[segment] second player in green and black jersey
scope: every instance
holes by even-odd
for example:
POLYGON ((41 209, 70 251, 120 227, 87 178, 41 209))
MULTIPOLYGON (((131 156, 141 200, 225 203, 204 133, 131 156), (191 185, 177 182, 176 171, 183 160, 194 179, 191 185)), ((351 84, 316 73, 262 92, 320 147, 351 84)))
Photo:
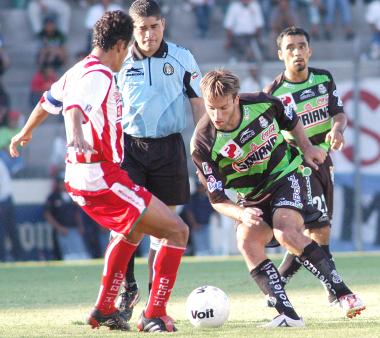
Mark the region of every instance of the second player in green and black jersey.
POLYGON ((230 131, 217 130, 207 115, 200 120, 192 140, 191 150, 193 159, 199 172, 201 181, 203 180, 207 187, 211 202, 216 203, 227 199, 223 189, 234 189, 240 198, 254 200, 271 190, 280 179, 297 170, 302 161, 302 157, 297 150, 288 146, 280 130, 291 130, 296 126, 298 119, 293 109, 288 107, 284 108, 281 101, 264 93, 240 94, 240 122, 234 130, 230 131))
MULTIPOLYGON (((296 112, 300 119, 305 129, 305 133, 309 138, 313 145, 320 145, 326 152, 329 148, 329 144, 325 140, 327 133, 331 130, 334 116, 340 113, 344 113, 343 104, 337 92, 335 83, 332 76, 329 71, 308 67, 308 80, 297 83, 287 81, 283 73, 276 77, 272 84, 265 88, 264 91, 281 99, 284 105, 292 107, 296 112)), ((284 137, 288 140, 292 142, 293 138, 290 133, 284 132, 284 137)))

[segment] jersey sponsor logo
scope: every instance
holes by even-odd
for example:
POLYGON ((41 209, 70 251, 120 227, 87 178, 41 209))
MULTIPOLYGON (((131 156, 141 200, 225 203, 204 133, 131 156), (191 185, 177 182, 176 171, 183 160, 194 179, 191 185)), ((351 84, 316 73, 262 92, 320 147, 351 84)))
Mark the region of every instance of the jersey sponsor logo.
POLYGON ((142 66, 141 68, 135 68, 132 66, 126 70, 126 74, 127 78, 129 76, 143 76, 144 74, 142 66))
POLYGON ((318 87, 318 92, 323 95, 324 94, 326 94, 327 90, 327 89, 324 84, 319 84, 318 87))
POLYGON ((274 135, 264 143, 259 146, 255 144, 251 144, 251 151, 240 161, 236 162, 232 164, 233 169, 239 172, 245 172, 249 170, 253 166, 257 164, 261 164, 262 163, 269 158, 274 145, 277 139, 277 135, 274 135))
POLYGON ((119 183, 115 183, 111 186, 110 190, 111 190, 119 197, 132 205, 139 210, 140 213, 142 213, 146 207, 145 202, 143 198, 137 195, 135 191, 119 183))
POLYGON ((265 117, 261 116, 260 115, 259 120, 260 125, 263 129, 267 128, 267 127, 269 123, 267 119, 265 117))
POLYGON ((174 68, 170 63, 166 62, 165 64, 164 62, 163 68, 163 72, 164 74, 169 76, 170 75, 174 74, 174 68))
POLYGON ((316 96, 315 92, 311 89, 305 89, 305 91, 304 89, 300 95, 300 99, 302 100, 306 100, 308 99, 316 96))
POLYGON ((305 128, 306 127, 310 127, 325 121, 329 119, 328 108, 327 106, 320 108, 315 110, 309 111, 300 115, 301 120, 305 128))
POLYGON ((293 118, 294 118, 296 114, 292 106, 284 106, 284 112, 286 116, 287 116, 289 120, 293 120, 293 118))
POLYGON ((244 106, 243 110, 244 108, 243 119, 245 120, 249 120, 250 118, 250 111, 248 107, 247 106, 244 106))
POLYGON ((297 106, 294 99, 293 95, 291 93, 287 93, 279 96, 278 97, 282 102, 285 108, 285 106, 290 106, 294 109, 296 110, 297 108, 297 106))
POLYGON ((243 150, 232 140, 231 140, 221 149, 220 153, 225 157, 232 159, 236 159, 240 157, 243 153, 243 150))
POLYGON ((221 181, 217 181, 215 177, 212 175, 211 175, 207 177, 207 187, 209 192, 211 193, 215 191, 216 190, 223 190, 222 183, 221 181))
POLYGON ((209 175, 212 174, 212 169, 208 162, 202 162, 202 168, 203 172, 205 175, 209 175))
POLYGON ((248 128, 245 130, 239 135, 240 139, 240 143, 243 144, 244 144, 254 137, 255 133, 253 129, 248 128))
POLYGON ((287 180, 291 182, 291 187, 293 190, 293 201, 298 208, 302 208, 303 206, 302 202, 301 201, 301 190, 299 182, 297 177, 293 174, 293 175, 288 176, 287 180))
POLYGON ((88 103, 84 109, 84 112, 87 113, 88 113, 92 110, 92 106, 89 104, 88 103))
POLYGON ((304 206, 303 205, 302 203, 298 203, 291 201, 286 200, 282 200, 274 204, 274 207, 289 206, 299 209, 300 209, 304 206))
POLYGON ((333 96, 334 96, 336 97, 338 101, 337 104, 339 107, 343 107, 343 103, 340 97, 337 92, 337 90, 334 90, 333 92, 333 96))
POLYGON ((263 141, 267 141, 270 137, 275 136, 277 136, 277 133, 275 131, 275 126, 273 122, 268 128, 261 133, 261 138, 263 141))

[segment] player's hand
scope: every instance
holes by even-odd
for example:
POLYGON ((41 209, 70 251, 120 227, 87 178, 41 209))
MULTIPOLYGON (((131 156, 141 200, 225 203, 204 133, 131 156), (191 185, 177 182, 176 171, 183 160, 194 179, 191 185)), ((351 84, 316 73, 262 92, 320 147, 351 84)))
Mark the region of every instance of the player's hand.
POLYGON ((327 154, 322 148, 315 146, 312 145, 305 149, 304 151, 304 158, 306 163, 316 170, 318 170, 318 165, 322 164, 325 161, 327 154))
POLYGON ((25 134, 21 132, 18 132, 13 138, 12 136, 11 142, 9 146, 9 152, 12 158, 13 157, 19 157, 19 152, 17 148, 20 144, 23 147, 28 144, 32 137, 32 134, 25 134))
POLYGON ((77 136, 78 137, 74 137, 72 141, 67 144, 67 147, 70 148, 74 148, 75 152, 81 154, 91 153, 96 154, 97 152, 90 144, 81 137, 77 136))
POLYGON ((242 210, 240 215, 239 216, 239 221, 243 224, 249 227, 253 226, 258 225, 263 221, 262 217, 261 217, 263 213, 261 209, 249 207, 247 207, 242 210))
POLYGON ((344 145, 344 138, 343 133, 341 130, 333 128, 329 133, 328 132, 325 139, 330 145, 331 150, 342 150, 342 149, 344 145))

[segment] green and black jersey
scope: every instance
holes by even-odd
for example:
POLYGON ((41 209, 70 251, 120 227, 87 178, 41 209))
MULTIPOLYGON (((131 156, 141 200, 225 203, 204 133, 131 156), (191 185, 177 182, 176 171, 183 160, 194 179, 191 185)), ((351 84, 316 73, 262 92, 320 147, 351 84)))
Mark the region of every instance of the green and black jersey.
MULTIPOLYGON (((305 82, 296 83, 285 80, 284 73, 281 74, 268 86, 263 91, 281 99, 284 105, 292 107, 296 112, 304 126, 306 135, 308 136, 312 144, 321 146, 323 149, 328 150, 330 145, 325 142, 326 134, 332 129, 332 117, 340 113, 344 113, 343 104, 337 93, 336 86, 331 74, 325 70, 313 68, 308 68, 309 72, 308 78, 305 82)), ((289 133, 283 132, 285 139, 292 142, 293 138, 289 133)))
POLYGON ((250 94, 240 94, 240 109, 241 117, 240 122, 236 129, 231 131, 216 130, 208 115, 203 116, 198 124, 191 141, 191 150, 192 158, 197 168, 197 173, 202 184, 206 187, 212 203, 217 203, 228 199, 223 189, 234 189, 240 197, 247 199, 256 199, 264 193, 269 192, 274 183, 289 173, 295 171, 302 162, 302 157, 296 149, 288 145, 281 134, 281 130, 293 130, 299 120, 293 109, 284 107, 279 99, 261 92, 250 94))

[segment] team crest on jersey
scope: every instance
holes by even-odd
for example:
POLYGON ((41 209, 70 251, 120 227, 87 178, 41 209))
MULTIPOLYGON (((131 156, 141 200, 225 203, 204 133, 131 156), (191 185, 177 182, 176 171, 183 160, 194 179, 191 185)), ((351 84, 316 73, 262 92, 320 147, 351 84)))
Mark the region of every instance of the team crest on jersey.
POLYGON ((337 105, 341 107, 343 107, 343 103, 340 97, 337 92, 337 90, 335 90, 334 89, 333 94, 338 100, 337 105))
POLYGON ((222 182, 221 181, 217 181, 215 177, 212 175, 211 175, 207 177, 207 187, 210 193, 214 192, 216 190, 223 190, 222 182))
POLYGON ((269 124, 268 120, 265 117, 261 116, 260 115, 259 120, 260 125, 263 129, 267 128, 267 127, 269 124))
POLYGON ((324 94, 327 92, 327 89, 324 84, 319 84, 318 87, 318 92, 323 95, 324 94))
POLYGON ((225 157, 232 159, 236 159, 240 157, 243 153, 243 151, 233 140, 229 140, 221 150, 220 153, 225 157))
POLYGON ((202 162, 202 168, 203 172, 205 175, 209 175, 212 174, 212 169, 208 162, 202 162))
POLYGON ((287 93, 279 96, 277 97, 283 102, 281 103, 285 106, 289 106, 293 108, 293 109, 297 109, 297 107, 292 94, 291 93, 287 93))
POLYGON ((166 62, 163 66, 163 71, 165 75, 169 75, 168 76, 173 74, 174 72, 174 68, 170 63, 166 62))

